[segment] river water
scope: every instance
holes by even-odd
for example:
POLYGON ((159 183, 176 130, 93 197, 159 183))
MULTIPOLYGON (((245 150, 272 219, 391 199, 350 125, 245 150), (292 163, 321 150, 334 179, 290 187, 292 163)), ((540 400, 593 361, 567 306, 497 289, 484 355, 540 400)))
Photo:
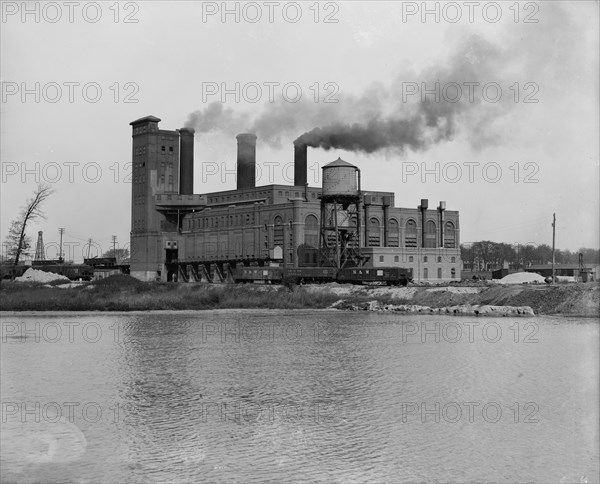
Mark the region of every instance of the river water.
POLYGON ((2 445, 1 482, 119 483, 200 482, 308 482, 373 483, 447 482, 546 483, 598 482, 598 376, 598 320, 559 318, 486 319, 328 311, 225 311, 197 312, 3 315, 1 350, 2 445))

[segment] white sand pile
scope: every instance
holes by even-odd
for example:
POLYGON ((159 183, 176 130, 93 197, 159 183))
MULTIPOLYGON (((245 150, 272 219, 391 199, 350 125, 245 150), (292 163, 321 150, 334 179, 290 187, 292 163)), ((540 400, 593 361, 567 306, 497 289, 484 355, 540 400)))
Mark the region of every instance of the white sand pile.
POLYGON ((499 280, 498 283, 503 284, 511 284, 534 283, 545 283, 545 279, 540 275, 535 273, 525 272, 520 272, 516 273, 510 274, 499 280))
POLYGON ((53 281, 59 280, 63 280, 68 281, 69 279, 68 277, 58 274, 32 269, 34 268, 29 268, 22 276, 15 278, 15 281, 24 282, 36 282, 47 283, 53 281))

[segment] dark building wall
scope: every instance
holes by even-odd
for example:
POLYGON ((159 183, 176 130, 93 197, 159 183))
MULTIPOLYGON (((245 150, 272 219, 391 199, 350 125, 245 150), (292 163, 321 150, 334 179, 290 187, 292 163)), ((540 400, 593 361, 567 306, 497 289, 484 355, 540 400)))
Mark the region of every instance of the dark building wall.
POLYGON ((236 204, 217 205, 187 216, 184 221, 182 234, 185 258, 191 261, 202 259, 208 261, 236 260, 272 257, 276 247, 280 247, 283 252, 283 262, 287 265, 296 265, 302 263, 298 258, 298 248, 305 243, 304 236, 304 228, 306 217, 310 214, 318 220, 320 205, 316 198, 312 203, 301 200, 280 200, 280 203, 272 204, 265 201, 257 202, 251 201, 260 197, 268 201, 279 196, 279 192, 289 191, 291 187, 281 186, 269 187, 258 187, 252 192, 241 193, 225 192, 206 195, 209 200, 227 199, 239 195, 251 202, 240 201, 236 204))
POLYGON ((141 279, 148 279, 146 273, 156 271, 163 259, 161 247, 164 232, 173 230, 173 224, 155 209, 154 195, 161 193, 177 193, 179 188, 179 135, 177 131, 160 130, 158 126, 159 118, 149 116, 132 122, 132 176, 131 239, 130 249, 132 274, 138 272, 141 279))

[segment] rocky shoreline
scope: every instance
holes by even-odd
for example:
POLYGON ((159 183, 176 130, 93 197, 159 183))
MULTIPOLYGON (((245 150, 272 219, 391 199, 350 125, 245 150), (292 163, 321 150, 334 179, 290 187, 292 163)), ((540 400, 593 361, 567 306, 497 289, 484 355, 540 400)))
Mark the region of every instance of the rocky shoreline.
MULTIPOLYGON (((455 315, 530 317, 536 315, 556 315, 590 317, 600 317, 600 287, 598 283, 544 284, 527 284, 503 285, 487 281, 474 284, 469 282, 434 285, 412 284, 407 287, 373 287, 330 284, 327 290, 338 297, 332 307, 342 310, 455 315)), ((313 286, 305 289, 318 294, 326 289, 313 286)))
POLYGON ((374 300, 363 303, 356 304, 341 299, 330 307, 341 310, 360 311, 391 312, 412 313, 442 314, 453 315, 509 317, 531 317, 536 315, 530 306, 505 306, 483 305, 472 305, 468 304, 438 307, 423 306, 414 304, 382 304, 380 301, 374 300))

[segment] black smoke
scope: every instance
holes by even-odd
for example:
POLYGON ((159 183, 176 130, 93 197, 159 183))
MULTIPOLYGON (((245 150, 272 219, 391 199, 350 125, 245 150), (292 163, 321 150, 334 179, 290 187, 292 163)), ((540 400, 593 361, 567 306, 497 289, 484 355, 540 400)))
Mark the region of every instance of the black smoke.
POLYGON ((542 23, 513 26, 509 37, 505 35, 496 41, 476 35, 465 37, 455 43, 446 61, 425 68, 418 72, 410 72, 404 69, 388 81, 374 83, 358 95, 344 92, 344 85, 340 82, 339 102, 333 104, 315 103, 306 95, 298 103, 280 102, 270 103, 254 117, 225 108, 218 102, 211 103, 203 110, 191 114, 185 126, 195 127, 197 132, 219 131, 231 136, 241 132, 254 132, 262 142, 277 148, 297 136, 295 143, 326 149, 341 149, 358 152, 371 153, 383 150, 398 152, 426 150, 434 145, 452 140, 460 135, 476 149, 505 142, 511 134, 514 121, 512 114, 516 105, 509 87, 517 80, 522 85, 529 81, 535 81, 543 74, 548 78, 568 76, 573 64, 573 39, 565 39, 558 49, 556 42, 557 24, 565 18, 563 9, 553 4, 546 7, 554 12, 548 16, 556 20, 550 26, 542 23), (452 83, 461 86, 462 94, 457 102, 446 96, 436 99, 430 94, 423 98, 419 94, 405 97, 405 82, 412 82, 431 90, 438 82, 442 87, 452 83), (501 101, 494 103, 482 100, 481 87, 487 83, 500 83, 503 90, 501 101), (548 68, 544 62, 549 56, 560 57, 564 72, 545 72, 548 68), (468 83, 478 83, 474 98, 469 98, 468 83), (526 39, 532 40, 524 49, 526 39))
POLYGON ((439 113, 430 108, 431 103, 427 102, 421 104, 421 110, 407 118, 377 117, 362 123, 347 124, 335 122, 322 127, 317 127, 305 133, 297 138, 294 143, 327 150, 334 149, 370 153, 390 148, 403 152, 407 149, 414 151, 424 151, 431 145, 441 141, 451 139, 457 129, 454 111, 439 113))

